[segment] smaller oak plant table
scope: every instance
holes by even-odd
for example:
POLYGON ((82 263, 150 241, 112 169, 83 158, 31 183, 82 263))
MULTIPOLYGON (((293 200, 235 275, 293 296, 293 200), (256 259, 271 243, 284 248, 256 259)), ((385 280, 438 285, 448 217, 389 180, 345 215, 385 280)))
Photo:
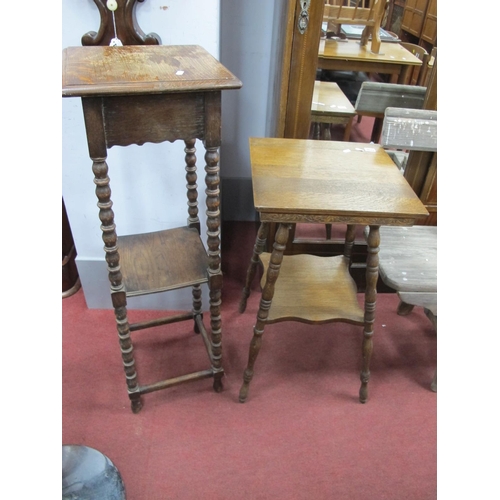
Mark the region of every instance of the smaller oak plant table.
POLYGON ((261 346, 265 325, 281 321, 292 320, 310 324, 321 324, 340 321, 363 326, 361 385, 359 393, 360 402, 365 403, 368 397, 369 366, 372 353, 378 273, 378 257, 381 225, 412 226, 418 218, 429 215, 424 206, 381 145, 332 141, 262 138, 250 138, 250 155, 254 202, 261 221, 240 304, 240 313, 244 312, 258 265, 263 264, 262 293, 250 347, 248 362, 239 396, 240 403, 246 401, 254 370, 254 365, 261 346), (284 255, 291 226, 296 223, 347 224, 344 254, 326 257, 305 254, 284 255), (369 226, 367 242, 368 250, 364 307, 360 307, 357 298, 357 288, 349 270, 356 225, 369 226), (278 225, 271 254, 264 250, 271 222, 278 225))

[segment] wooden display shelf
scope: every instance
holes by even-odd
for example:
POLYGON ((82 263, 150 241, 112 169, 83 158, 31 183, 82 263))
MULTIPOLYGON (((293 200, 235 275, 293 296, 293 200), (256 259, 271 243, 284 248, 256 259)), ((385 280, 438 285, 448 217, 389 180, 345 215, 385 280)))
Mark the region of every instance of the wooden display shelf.
POLYGON ((193 228, 183 227, 168 230, 118 237, 123 280, 127 296, 136 296, 151 293, 167 291, 208 282, 208 257, 197 230, 193 228))
MULTIPOLYGON (((336 321, 341 321, 359 325, 364 323, 364 310, 359 304, 357 298, 357 287, 349 272, 349 259, 343 256, 324 257, 302 254, 291 256, 283 256, 280 272, 280 279, 276 282, 272 304, 266 323, 274 323, 287 320, 293 320, 313 324, 318 324, 336 321)), ((261 253, 260 259, 264 267, 264 272, 261 282, 263 288, 265 284, 271 253, 261 253)))

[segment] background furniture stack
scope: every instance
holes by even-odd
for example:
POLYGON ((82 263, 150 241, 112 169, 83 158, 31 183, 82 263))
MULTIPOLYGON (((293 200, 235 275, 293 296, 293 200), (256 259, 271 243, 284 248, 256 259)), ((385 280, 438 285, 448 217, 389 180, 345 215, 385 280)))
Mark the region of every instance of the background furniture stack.
POLYGON ((325 2, 323 18, 328 24, 329 28, 333 25, 337 26, 346 25, 361 25, 365 27, 362 33, 360 42, 361 46, 366 46, 371 37, 371 43, 370 48, 372 52, 377 53, 380 51, 381 42, 379 32, 386 7, 389 0, 370 0, 366 3, 365 0, 328 0, 325 2))
MULTIPOLYGON (((401 300, 398 310, 398 315, 408 315, 415 306, 424 307, 428 318, 437 330, 437 226, 418 225, 411 227, 381 227, 381 237, 384 242, 379 251, 379 264, 380 276, 385 283, 397 292, 401 300)), ((437 111, 393 108, 388 108, 385 113, 381 143, 384 147, 416 151, 437 151, 437 111)), ((437 391, 436 374, 431 384, 432 390, 437 391)))

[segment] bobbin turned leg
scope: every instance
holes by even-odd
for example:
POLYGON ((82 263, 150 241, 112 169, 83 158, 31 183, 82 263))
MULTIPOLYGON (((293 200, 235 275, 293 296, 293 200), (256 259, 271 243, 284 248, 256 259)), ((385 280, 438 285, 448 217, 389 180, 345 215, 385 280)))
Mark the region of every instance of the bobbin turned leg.
POLYGON ((131 401, 132 411, 137 414, 142 407, 133 352, 133 348, 130 335, 130 327, 127 319, 126 298, 125 290, 122 279, 114 220, 114 214, 112 209, 111 192, 109 184, 108 167, 104 158, 93 158, 94 183, 96 184, 96 195, 98 199, 99 217, 101 221, 102 237, 105 244, 104 248, 111 290, 111 296, 116 320, 123 365, 124 367, 129 397, 131 401))
POLYGON ((127 317, 126 297, 124 292, 112 293, 112 299, 117 326, 120 347, 127 385, 128 395, 131 402, 131 408, 134 413, 138 413, 142 407, 142 402, 137 381, 137 375, 135 367, 135 362, 133 354, 133 347, 130 334, 130 329, 127 317))
POLYGON ((245 312, 248 296, 249 298, 251 285, 255 276, 256 270, 259 263, 259 256, 264 250, 269 230, 269 223, 262 222, 260 226, 257 235, 250 264, 247 270, 245 285, 243 289, 239 307, 239 312, 241 313, 245 312))
MULTIPOLYGON (((185 154, 186 172, 188 207, 188 216, 187 223, 188 227, 197 229, 199 235, 201 232, 200 222, 198 214, 197 168, 196 163, 197 160, 195 147, 196 139, 184 140, 185 146, 184 150, 185 154)), ((196 319, 197 316, 202 317, 201 288, 198 284, 192 288, 193 300, 194 330, 196 334, 200 332, 196 319)))
POLYGON ((361 385, 359 393, 359 399, 361 403, 366 403, 368 396, 368 391, 367 387, 370 376, 369 366, 373 348, 373 327, 375 315, 375 310, 377 294, 376 288, 378 277, 378 266, 379 260, 378 256, 380 240, 379 226, 370 226, 369 233, 367 240, 368 246, 368 254, 366 272, 365 306, 364 321, 364 329, 362 351, 362 368, 360 376, 361 381, 361 385))
POLYGON ((205 170, 207 214, 207 240, 209 263, 209 286, 211 329, 212 367, 214 378, 213 388, 217 392, 223 391, 222 378, 224 374, 221 362, 222 354, 221 333, 221 300, 222 278, 220 244, 220 197, 219 156, 218 147, 210 147, 206 146, 205 159, 206 163, 205 170))
POLYGON ((239 402, 244 403, 248 397, 249 385, 253 377, 254 371, 254 365, 261 347, 263 333, 266 320, 268 316, 274 294, 274 289, 276 281, 278 277, 291 225, 289 224, 279 224, 275 239, 266 277, 266 281, 262 293, 259 310, 257 314, 257 321, 254 327, 254 334, 251 342, 247 367, 244 372, 243 381, 239 395, 239 402))

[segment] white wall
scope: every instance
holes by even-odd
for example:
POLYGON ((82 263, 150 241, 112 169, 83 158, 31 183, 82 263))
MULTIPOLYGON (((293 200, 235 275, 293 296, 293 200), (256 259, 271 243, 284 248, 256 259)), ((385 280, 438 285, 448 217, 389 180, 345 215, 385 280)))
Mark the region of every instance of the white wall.
POLYGON ((222 203, 222 213, 225 220, 254 220, 256 216, 253 205, 248 141, 248 137, 265 137, 268 133, 268 100, 271 93, 270 70, 275 50, 277 28, 275 18, 275 14, 287 0, 257 0, 247 1, 221 0, 221 62, 243 81, 243 86, 240 90, 224 93, 222 97, 223 139, 223 146, 221 150, 222 203))
MULTIPOLYGON (((219 60, 243 82, 242 89, 222 92, 222 145, 221 149, 222 215, 225 220, 253 220, 255 216, 252 197, 248 144, 249 136, 265 136, 267 132, 267 114, 270 85, 269 78, 275 31, 274 10, 288 0, 256 0, 248 1, 226 0, 147 0, 137 4, 138 24, 145 33, 154 32, 160 35, 163 44, 199 44, 219 60)), ((108 154, 108 162, 117 231, 119 235, 143 231, 152 231, 185 224, 187 216, 183 143, 112 147, 108 154)), ((62 174, 63 194, 78 254, 77 263, 88 308, 111 308, 111 302, 90 159, 89 159, 80 100, 76 98, 64 98, 63 103, 62 174)), ((93 0, 64 0, 62 11, 62 47, 81 45, 81 36, 88 31, 98 31, 99 15, 93 0)), ((191 307, 191 291, 184 290, 128 299, 129 308, 182 309, 191 307)), ((198 158, 200 209, 204 208, 204 148, 198 140, 198 158)), ((204 306, 208 303, 205 289, 204 306)), ((204 228, 201 237, 206 240, 204 228)), ((204 218, 204 209, 199 214, 204 218)))

